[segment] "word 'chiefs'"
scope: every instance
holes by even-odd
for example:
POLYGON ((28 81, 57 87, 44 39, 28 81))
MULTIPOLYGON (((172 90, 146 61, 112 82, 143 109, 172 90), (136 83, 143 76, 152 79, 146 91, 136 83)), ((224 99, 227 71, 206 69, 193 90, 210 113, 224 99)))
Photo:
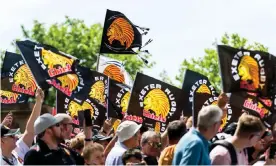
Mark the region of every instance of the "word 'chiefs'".
MULTIPOLYGON (((61 66, 58 68, 49 68, 48 73, 50 77, 53 77, 58 75, 64 73, 72 71, 71 68, 71 64, 66 64, 65 67, 61 67, 61 66)), ((34 49, 38 51, 34 51, 34 55, 38 63, 39 64, 40 64, 43 70, 46 70, 47 69, 46 65, 42 62, 40 54, 40 49, 42 50, 45 48, 36 46, 35 47, 34 49)))

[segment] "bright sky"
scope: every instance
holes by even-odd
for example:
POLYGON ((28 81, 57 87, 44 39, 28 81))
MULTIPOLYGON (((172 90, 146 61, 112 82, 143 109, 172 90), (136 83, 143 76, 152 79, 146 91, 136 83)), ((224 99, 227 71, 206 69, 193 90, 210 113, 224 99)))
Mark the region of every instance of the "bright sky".
POLYGON ((64 21, 66 15, 73 18, 83 19, 87 25, 101 22, 103 25, 106 9, 119 11, 125 14, 131 21, 137 25, 150 28, 151 29, 147 37, 154 40, 151 44, 146 47, 153 56, 152 60, 156 62, 155 67, 145 71, 145 73, 159 79, 159 74, 164 68, 172 79, 177 74, 181 63, 186 58, 197 57, 204 56, 204 49, 211 46, 217 37, 218 41, 225 32, 232 33, 237 33, 241 36, 245 37, 251 41, 259 42, 267 46, 272 54, 276 54, 276 35, 275 31, 276 23, 276 12, 275 8, 276 4, 276 0, 233 0, 229 1, 223 0, 168 0, 160 2, 160 0, 141 0, 137 1, 123 0, 44 0, 7 0, 0 3, 0 49, 12 51, 11 43, 14 39, 22 37, 20 25, 24 25, 27 29, 31 28, 35 19, 48 25, 64 21))

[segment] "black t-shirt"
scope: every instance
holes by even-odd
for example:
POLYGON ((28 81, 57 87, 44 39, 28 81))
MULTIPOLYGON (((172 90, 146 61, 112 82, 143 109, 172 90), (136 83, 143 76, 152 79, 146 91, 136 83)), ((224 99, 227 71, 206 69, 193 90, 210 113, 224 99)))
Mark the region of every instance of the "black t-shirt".
POLYGON ((144 155, 143 157, 144 161, 148 164, 146 165, 158 165, 158 162, 156 157, 153 157, 144 155))
POLYGON ((31 148, 31 149, 25 156, 24 161, 24 165, 76 165, 76 162, 72 156, 73 156, 69 150, 64 148, 58 147, 58 149, 54 150, 49 149, 47 145, 42 140, 38 140, 37 144, 31 148))

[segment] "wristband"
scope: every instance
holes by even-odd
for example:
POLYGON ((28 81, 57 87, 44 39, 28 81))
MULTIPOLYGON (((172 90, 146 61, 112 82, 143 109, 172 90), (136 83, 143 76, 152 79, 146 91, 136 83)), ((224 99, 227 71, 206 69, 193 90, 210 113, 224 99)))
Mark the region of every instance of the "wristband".
POLYGON ((85 141, 93 141, 93 139, 91 138, 85 138, 85 141))

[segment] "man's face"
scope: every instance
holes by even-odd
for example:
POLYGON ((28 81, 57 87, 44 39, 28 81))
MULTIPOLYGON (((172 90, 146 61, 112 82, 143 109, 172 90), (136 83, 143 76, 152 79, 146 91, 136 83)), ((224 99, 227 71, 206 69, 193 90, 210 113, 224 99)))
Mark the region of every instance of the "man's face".
POLYGON ((149 156, 156 157, 160 155, 161 149, 161 141, 160 137, 152 137, 152 139, 151 137, 143 147, 142 149, 143 153, 149 156))
POLYGON ((53 139, 57 139, 55 140, 60 141, 61 137, 61 133, 60 124, 59 123, 55 125, 54 125, 47 129, 50 129, 48 130, 50 133, 53 139))
POLYGON ((71 137, 71 136, 73 129, 73 122, 71 118, 70 120, 66 120, 61 123, 61 135, 63 140, 70 139, 71 137))
POLYGON ((260 141, 263 134, 263 132, 257 132, 259 133, 255 133, 250 136, 249 137, 249 141, 247 142, 251 143, 247 146, 250 147, 255 145, 259 142, 257 141, 260 141))
POLYGON ((16 142, 18 138, 16 138, 18 137, 14 135, 12 136, 7 136, 1 137, 1 149, 5 149, 4 148, 9 150, 11 151, 15 149, 16 147, 16 142))

